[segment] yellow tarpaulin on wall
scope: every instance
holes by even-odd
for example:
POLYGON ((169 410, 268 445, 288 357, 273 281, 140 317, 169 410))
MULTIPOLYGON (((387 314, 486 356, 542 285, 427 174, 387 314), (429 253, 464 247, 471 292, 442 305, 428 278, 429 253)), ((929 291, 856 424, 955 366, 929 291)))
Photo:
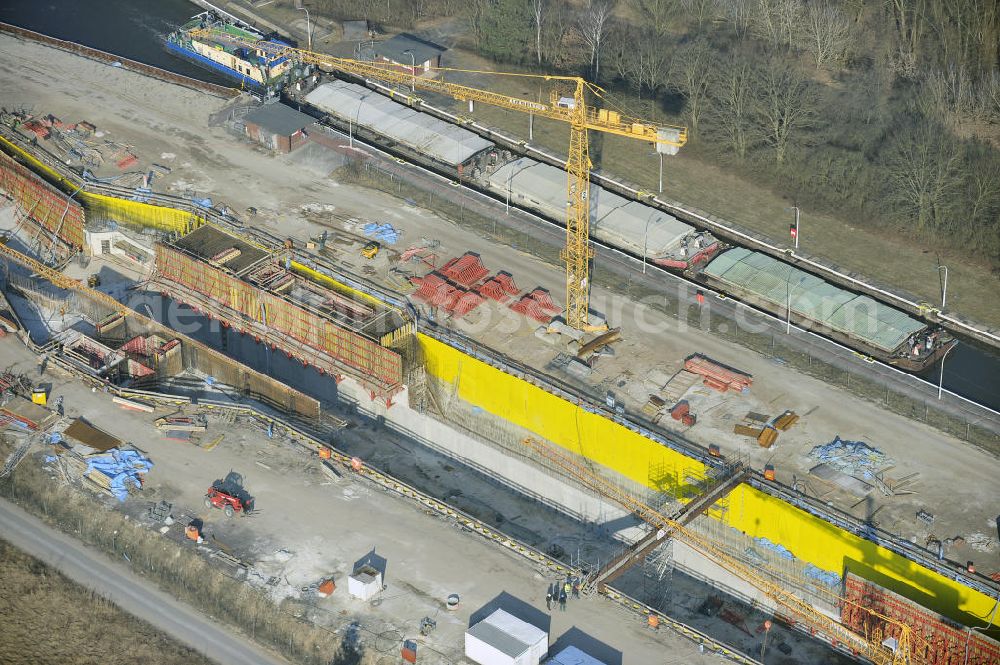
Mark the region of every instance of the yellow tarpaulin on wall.
MULTIPOLYGON (((457 397, 523 427, 568 450, 584 456, 636 482, 661 491, 686 490, 686 478, 703 474, 705 465, 614 422, 474 358, 422 333, 419 337, 429 375, 456 388, 457 397)), ((917 564, 907 558, 843 530, 784 501, 742 483, 730 495, 724 517, 726 523, 753 538, 766 538, 789 549, 798 559, 842 575, 849 571, 879 584, 944 615, 970 626, 983 626, 995 608, 997 600, 917 564)))

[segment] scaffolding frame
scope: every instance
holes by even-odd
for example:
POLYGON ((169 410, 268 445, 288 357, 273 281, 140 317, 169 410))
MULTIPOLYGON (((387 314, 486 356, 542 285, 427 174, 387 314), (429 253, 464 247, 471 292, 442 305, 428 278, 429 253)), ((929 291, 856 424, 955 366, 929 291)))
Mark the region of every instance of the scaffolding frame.
MULTIPOLYGON (((292 354, 298 354, 304 362, 323 368, 321 353, 336 361, 336 366, 329 368, 335 374, 347 374, 378 395, 390 398, 402 389, 403 364, 401 355, 319 313, 258 287, 204 261, 189 256, 179 249, 156 244, 156 265, 161 281, 178 285, 204 297, 199 303, 203 307, 212 307, 216 316, 236 330, 262 336, 269 329, 288 337, 271 337, 273 344, 292 354)), ((192 294, 174 288, 170 296, 190 303, 192 294)))
POLYGON ((25 216, 38 225, 40 230, 48 231, 54 242, 55 238, 61 239, 73 250, 83 249, 85 242, 85 216, 83 206, 79 203, 51 186, 38 176, 6 154, 0 151, 0 190, 12 199, 25 216))

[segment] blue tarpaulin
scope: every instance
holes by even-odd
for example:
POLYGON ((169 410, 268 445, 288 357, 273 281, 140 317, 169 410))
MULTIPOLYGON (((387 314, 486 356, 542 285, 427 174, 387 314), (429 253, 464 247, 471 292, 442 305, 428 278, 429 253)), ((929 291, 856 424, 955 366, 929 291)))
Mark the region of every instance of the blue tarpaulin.
POLYGON ((135 450, 120 450, 114 449, 103 455, 87 458, 87 475, 94 470, 110 478, 110 491, 120 501, 124 501, 128 494, 128 484, 141 489, 141 475, 149 471, 154 464, 135 450))
POLYGON ((369 237, 389 245, 395 244, 399 239, 401 232, 388 223, 380 224, 371 222, 364 225, 362 230, 365 236, 369 237))
POLYGON ((788 559, 793 559, 794 557, 791 551, 782 545, 773 542, 766 538, 754 538, 755 544, 777 553, 783 558, 788 559))
POLYGON ((825 463, 838 470, 854 475, 861 473, 863 478, 871 478, 878 469, 890 462, 885 454, 861 441, 844 440, 837 436, 829 443, 814 447, 808 455, 812 458, 825 463))
POLYGON ((834 572, 821 569, 812 564, 807 564, 804 570, 805 575, 829 587, 839 587, 841 583, 841 576, 834 572))

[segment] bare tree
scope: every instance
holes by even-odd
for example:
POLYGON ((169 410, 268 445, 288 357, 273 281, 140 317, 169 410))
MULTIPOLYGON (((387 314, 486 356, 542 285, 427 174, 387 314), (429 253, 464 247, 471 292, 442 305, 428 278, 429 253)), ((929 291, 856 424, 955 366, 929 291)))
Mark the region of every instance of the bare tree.
POLYGON ((734 32, 740 40, 744 39, 749 31, 752 20, 752 9, 754 0, 719 0, 721 14, 732 24, 734 32))
POLYGON ((662 47, 654 28, 649 28, 638 31, 630 25, 615 25, 606 39, 607 47, 606 58, 620 78, 629 83, 641 98, 644 89, 655 92, 666 84, 669 78, 670 58, 666 50, 662 47))
POLYGON ((944 225, 949 213, 948 206, 951 195, 960 185, 960 154, 958 144, 935 124, 924 122, 918 126, 898 134, 884 162, 889 189, 887 199, 892 212, 906 221, 914 223, 918 230, 927 230, 944 225))
POLYGON ((629 4, 636 10, 644 24, 652 28, 656 34, 661 36, 666 34, 671 24, 677 19, 680 9, 681 0, 629 0, 629 4))
POLYGON ((706 39, 701 38, 679 48, 671 71, 674 85, 685 97, 687 121, 692 136, 697 134, 699 121, 702 113, 715 69, 717 57, 715 52, 706 39))
POLYGON ((741 158, 745 157, 751 145, 754 123, 754 90, 756 83, 756 73, 745 58, 735 56, 721 68, 721 73, 713 85, 714 93, 712 111, 713 122, 725 136, 733 152, 741 158))
POLYGON ((804 18, 803 32, 805 49, 810 52, 818 69, 829 63, 840 63, 846 55, 852 43, 852 33, 849 21, 839 9, 825 0, 817 0, 807 6, 804 18))
POLYGON ((541 40, 542 60, 556 67, 569 67, 569 61, 573 56, 565 46, 568 37, 576 32, 575 20, 576 16, 564 2, 549 2, 542 23, 542 35, 541 40))
POLYGON ((750 14, 750 25, 755 35, 760 39, 769 43, 774 47, 793 45, 798 27, 801 23, 802 7, 800 0, 757 0, 750 14))
POLYGON ((600 56, 604 40, 609 26, 609 22, 614 6, 614 0, 589 0, 587 7, 580 15, 577 23, 577 27, 584 42, 590 51, 590 62, 593 80, 597 81, 599 76, 600 56))
POLYGON ((538 65, 542 65, 542 32, 543 18, 545 14, 546 4, 546 0, 532 0, 532 9, 535 22, 536 34, 536 52, 538 65))
POLYGON ((774 61, 764 68, 757 80, 756 114, 761 130, 762 139, 773 149, 776 163, 780 164, 784 162, 791 137, 796 131, 811 126, 817 105, 816 93, 811 83, 788 65, 779 61, 774 61))
POLYGON ((681 0, 681 5, 688 15, 692 18, 699 28, 703 28, 706 24, 718 19, 724 15, 723 4, 720 0, 681 0))

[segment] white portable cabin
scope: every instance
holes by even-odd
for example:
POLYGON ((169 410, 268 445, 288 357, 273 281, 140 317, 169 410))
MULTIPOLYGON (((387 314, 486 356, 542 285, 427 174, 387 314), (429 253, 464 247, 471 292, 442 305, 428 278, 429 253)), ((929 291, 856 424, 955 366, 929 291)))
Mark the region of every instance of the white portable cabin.
POLYGON ((538 665, 548 652, 548 634, 535 626, 519 619, 503 610, 498 609, 487 617, 467 630, 465 634, 465 656, 479 665, 538 665))
POLYGON ((372 599, 382 590, 382 573, 368 566, 363 566, 348 577, 348 591, 350 596, 357 599, 365 601, 372 599))
POLYGON ((606 665, 604 663, 573 646, 569 646, 564 649, 546 663, 546 665, 606 665))

